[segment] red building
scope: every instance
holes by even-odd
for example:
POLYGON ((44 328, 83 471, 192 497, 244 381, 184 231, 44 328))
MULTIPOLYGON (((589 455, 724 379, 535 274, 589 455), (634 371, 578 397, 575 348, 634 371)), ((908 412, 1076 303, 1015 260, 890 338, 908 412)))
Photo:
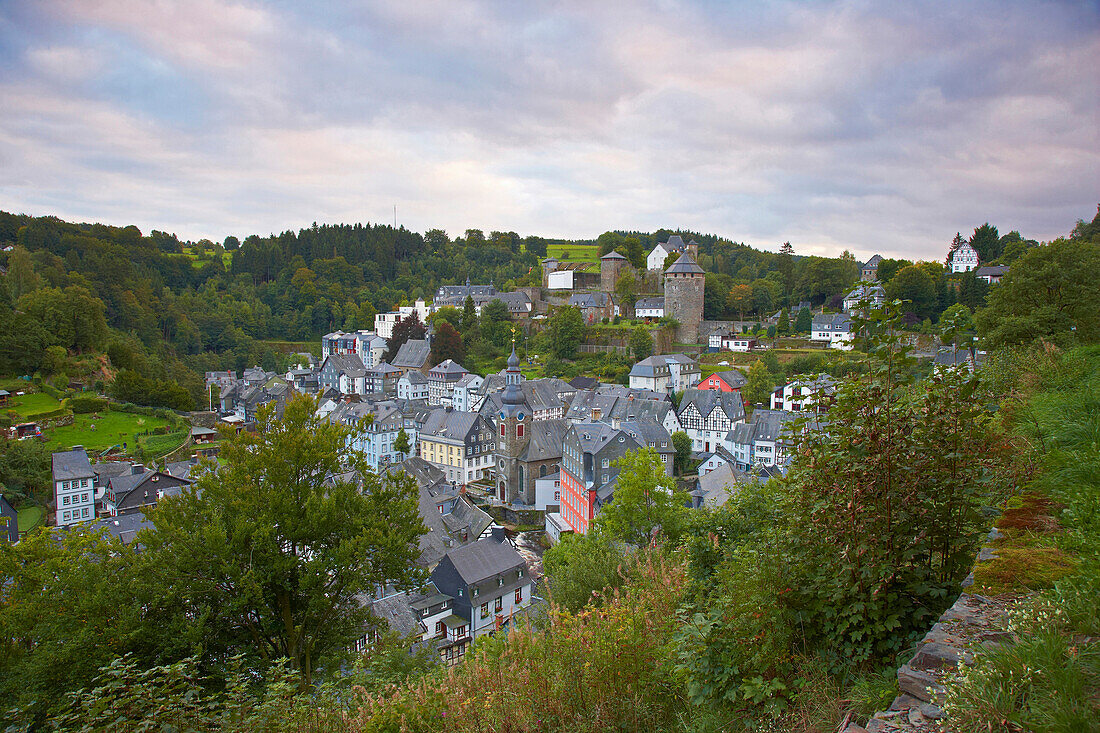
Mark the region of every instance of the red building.
POLYGON ((741 387, 745 385, 747 381, 744 375, 738 370, 733 369, 721 372, 717 372, 705 378, 698 384, 697 388, 703 390, 714 390, 724 392, 739 392, 741 387))

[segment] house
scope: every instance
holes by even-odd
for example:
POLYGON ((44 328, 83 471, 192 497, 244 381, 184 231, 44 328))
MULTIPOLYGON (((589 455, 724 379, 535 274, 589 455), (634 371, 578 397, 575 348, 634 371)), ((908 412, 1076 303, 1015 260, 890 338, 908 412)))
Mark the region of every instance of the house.
POLYGON ((850 350, 852 346, 853 335, 851 329, 851 321, 848 315, 841 313, 837 314, 824 314, 813 317, 811 328, 811 341, 827 342, 829 347, 842 350, 850 350))
POLYGON ((696 471, 698 476, 703 476, 715 470, 719 467, 727 463, 736 463, 736 458, 723 445, 715 446, 714 451, 701 453, 696 456, 699 461, 696 471))
POLYGON ((933 371, 939 371, 954 368, 965 368, 971 374, 985 362, 987 356, 986 352, 948 345, 939 349, 933 360, 933 371))
POLYGON ((469 412, 479 412, 485 397, 484 393, 480 389, 486 380, 479 375, 467 373, 454 384, 451 396, 451 404, 457 410, 469 412))
POLYGON ((439 287, 434 298, 434 303, 437 307, 452 306, 461 309, 467 297, 475 300, 475 304, 478 299, 484 300, 499 297, 499 293, 492 283, 488 285, 472 285, 468 276, 464 285, 444 285, 439 287))
POLYGON ((995 265, 991 266, 982 266, 977 268, 974 272, 976 278, 983 280, 990 285, 999 283, 1003 277, 1008 271, 1008 266, 1002 265, 995 265))
POLYGON ((713 353, 723 349, 738 352, 747 352, 752 351, 756 348, 757 342, 756 338, 743 334, 730 334, 719 330, 714 332, 709 336, 708 343, 708 350, 713 353))
POLYGON ((880 255, 876 254, 865 263, 860 266, 860 279, 864 281, 877 281, 877 268, 883 259, 880 255))
POLYGON ((614 385, 616 389, 589 391, 580 391, 575 395, 566 412, 566 418, 572 422, 604 422, 615 428, 620 427, 621 423, 639 420, 649 420, 661 425, 670 435, 682 429, 674 406, 664 393, 660 394, 643 390, 633 390, 614 385))
POLYGON ((398 378, 397 385, 397 397, 401 400, 427 400, 429 392, 428 381, 426 376, 421 372, 413 370, 404 373, 398 378))
POLYGON ((494 452, 496 445, 494 426, 477 413, 461 412, 449 407, 432 412, 419 434, 419 456, 441 469, 450 481, 460 485, 464 485, 487 478, 495 464, 494 452))
POLYGON ((682 354, 668 354, 664 355, 652 356, 636 363, 629 374, 629 386, 634 389, 645 389, 667 394, 683 391, 694 386, 702 374, 696 361, 682 354))
POLYGON ((885 300, 885 292, 883 286, 875 284, 857 283, 846 295, 843 300, 843 308, 850 315, 854 315, 863 301, 868 301, 871 308, 880 307, 885 300))
POLYGON ((693 258, 697 255, 698 244, 693 240, 685 245, 680 235, 671 235, 667 242, 659 243, 646 255, 646 269, 653 271, 663 271, 665 261, 670 253, 682 254, 684 251, 691 250, 693 258))
POLYGON ((309 368, 289 369, 285 376, 285 380, 299 392, 310 394, 315 394, 321 389, 319 369, 309 368))
POLYGON ((192 484, 190 480, 167 472, 153 469, 146 469, 142 464, 135 464, 129 473, 111 478, 108 483, 104 504, 105 511, 112 517, 126 514, 141 513, 144 508, 154 506, 161 497, 179 493, 181 487, 192 484))
POLYGON ((735 425, 725 437, 722 442, 724 448, 735 457, 738 469, 747 470, 755 466, 780 466, 786 463, 788 450, 794 442, 787 425, 799 417, 797 413, 756 408, 748 422, 735 425))
POLYGON ((419 371, 426 373, 428 369, 428 360, 430 356, 430 345, 426 339, 411 339, 401 346, 391 364, 405 373, 412 371, 419 371))
POLYGON ((665 311, 664 297, 639 298, 635 303, 635 317, 650 320, 663 318, 665 311))
MULTIPOLYGON (((414 640, 411 649, 429 645, 438 651, 443 662, 451 666, 457 664, 464 656, 469 640, 468 636, 457 639, 448 638, 445 627, 441 622, 452 615, 453 598, 439 592, 433 583, 429 582, 423 588, 410 591, 399 591, 387 587, 375 598, 362 597, 361 602, 368 606, 373 617, 382 621, 402 638, 414 640)), ((351 647, 352 651, 359 653, 365 652, 376 640, 377 633, 372 625, 351 647)))
POLYGON ((560 504, 561 484, 560 471, 535 479, 535 497, 534 508, 539 511, 556 511, 560 504))
POLYGON ((443 405, 452 404, 452 397, 455 384, 468 373, 466 369, 452 360, 448 359, 429 369, 428 374, 429 395, 428 400, 429 404, 436 405, 443 405))
POLYGON ((532 603, 533 584, 525 560, 506 539, 502 530, 493 532, 492 536, 450 551, 442 558, 431 574, 431 579, 439 592, 454 599, 453 614, 442 621, 440 630, 461 640, 463 634, 473 640, 508 628, 532 603))
POLYGON ((52 477, 54 486, 56 526, 66 526, 95 518, 95 475, 86 452, 81 445, 67 451, 56 452, 52 454, 52 477))
POLYGON ((690 492, 693 508, 714 508, 724 505, 736 490, 738 482, 738 471, 732 461, 724 461, 714 468, 700 475, 695 488, 690 492))
POLYGON ((429 316, 437 310, 437 305, 427 305, 423 299, 418 299, 413 306, 401 306, 395 311, 387 313, 377 313, 375 319, 375 335, 386 341, 392 338, 393 329, 397 322, 407 318, 415 313, 421 324, 426 324, 429 316))
POLYGON ((591 325, 604 318, 611 318, 620 314, 619 308, 608 293, 602 292, 594 292, 592 293, 576 293, 570 297, 568 305, 579 309, 586 322, 591 325))
POLYGON ((562 264, 547 275, 547 289, 552 290, 575 290, 599 287, 601 274, 595 264, 590 262, 571 262, 562 264))
POLYGON ((319 372, 319 386, 321 390, 334 389, 343 395, 363 395, 367 393, 366 380, 366 369, 357 354, 331 353, 324 360, 319 372))
POLYGON ((826 409, 836 391, 836 382, 829 374, 820 374, 815 377, 800 377, 775 389, 771 397, 771 409, 792 412, 798 412, 813 408, 820 412, 826 409))
POLYGON ((427 530, 419 539, 419 565, 429 570, 435 567, 447 552, 488 537, 498 525, 486 512, 469 502, 458 487, 449 481, 441 469, 414 455, 400 464, 391 465, 387 470, 392 472, 400 471, 409 475, 416 481, 418 489, 418 511, 422 522, 427 530))
POLYGON ((700 381, 695 387, 696 389, 707 390, 716 390, 722 392, 736 392, 739 394, 741 388, 748 382, 745 376, 740 370, 734 369, 730 369, 723 371, 714 373, 700 381))
POLYGON ((342 403, 326 416, 328 421, 345 425, 350 429, 349 448, 361 453, 372 470, 378 471, 389 465, 400 463, 408 458, 415 450, 418 434, 415 420, 406 417, 397 404, 391 401, 374 403, 342 403), (396 450, 395 444, 403 429, 409 442, 409 450, 403 453, 396 450))
POLYGON ((18 518, 18 513, 6 499, 0 494, 0 540, 5 540, 11 544, 15 544, 19 541, 18 518))
POLYGON ((978 254, 972 245, 964 242, 956 249, 949 254, 950 273, 956 273, 968 272, 977 269, 980 264, 978 254))
POLYGON ((190 431, 190 436, 192 443, 198 445, 210 443, 218 440, 219 434, 217 430, 200 426, 193 426, 190 431))
POLYGON ((402 370, 382 361, 378 365, 365 372, 365 385, 367 394, 380 395, 387 397, 393 397, 397 395, 397 386, 398 380, 403 374, 402 370))
POLYGON ((617 462, 627 451, 642 448, 646 442, 640 437, 633 437, 626 431, 601 422, 577 422, 570 426, 563 440, 561 470, 561 502, 560 513, 563 520, 576 533, 585 534, 600 507, 612 500, 619 472, 617 462))
POLYGON ((709 389, 690 389, 685 391, 678 413, 681 428, 692 440, 693 450, 697 452, 710 452, 719 445, 734 426, 745 421, 744 403, 739 392, 726 392, 709 389))

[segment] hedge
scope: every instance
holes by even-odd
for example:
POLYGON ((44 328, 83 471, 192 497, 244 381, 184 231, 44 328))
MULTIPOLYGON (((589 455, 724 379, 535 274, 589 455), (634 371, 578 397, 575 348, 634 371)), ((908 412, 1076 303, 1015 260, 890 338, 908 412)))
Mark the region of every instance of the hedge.
POLYGON ((86 414, 106 410, 109 403, 107 399, 90 396, 75 396, 70 398, 68 403, 74 414, 86 414))

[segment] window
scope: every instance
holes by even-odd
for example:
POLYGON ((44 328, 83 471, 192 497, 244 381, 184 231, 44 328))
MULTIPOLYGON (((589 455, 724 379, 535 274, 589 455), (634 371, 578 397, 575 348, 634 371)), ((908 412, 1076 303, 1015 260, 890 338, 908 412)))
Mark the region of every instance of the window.
POLYGON ((69 521, 70 519, 70 512, 66 510, 63 514, 63 521, 69 521))
POLYGON ((477 587, 473 587, 471 591, 471 596, 476 598, 479 594, 479 590, 477 587))
POLYGON ((87 517, 89 516, 89 509, 85 507, 82 511, 82 516, 86 518, 87 517))
POLYGON ((504 423, 502 422, 500 426, 500 437, 506 437, 506 427, 504 423))
POLYGON ((524 589, 520 588, 515 591, 515 604, 521 604, 523 599, 522 596, 524 589))
POLYGON ((502 587, 504 583, 504 581, 502 577, 498 577, 498 587, 502 587))
POLYGON ((484 619, 489 616, 489 606, 488 602, 481 604, 481 615, 484 619))
POLYGON ((517 431, 517 437, 521 438, 524 437, 525 426, 522 424, 518 424, 516 429, 517 431))
POLYGON ((89 494, 85 493, 81 495, 81 498, 82 502, 87 502, 89 499, 89 494))
POLYGON ((560 501, 560 491, 555 491, 554 494, 554 501, 556 502, 560 501))
POLYGON ((440 635, 444 633, 444 626, 442 621, 437 621, 435 627, 436 634, 440 635))
POLYGON ((68 506, 70 503, 70 497, 66 495, 67 496, 64 496, 62 500, 63 506, 68 506))
POLYGON ((604 468, 608 468, 609 466, 609 459, 605 458, 602 461, 602 467, 604 468))
POLYGON ((495 600, 494 608, 495 606, 495 612, 499 612, 502 611, 503 605, 503 598, 498 596, 495 600))

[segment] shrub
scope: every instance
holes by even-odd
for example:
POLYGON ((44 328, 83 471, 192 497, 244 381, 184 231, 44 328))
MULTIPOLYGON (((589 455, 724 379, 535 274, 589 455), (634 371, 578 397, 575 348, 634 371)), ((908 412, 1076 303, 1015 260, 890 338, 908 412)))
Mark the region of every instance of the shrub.
POLYGON ((86 414, 106 410, 108 405, 108 400, 96 397, 79 395, 70 398, 68 402, 69 407, 74 414, 86 414))

